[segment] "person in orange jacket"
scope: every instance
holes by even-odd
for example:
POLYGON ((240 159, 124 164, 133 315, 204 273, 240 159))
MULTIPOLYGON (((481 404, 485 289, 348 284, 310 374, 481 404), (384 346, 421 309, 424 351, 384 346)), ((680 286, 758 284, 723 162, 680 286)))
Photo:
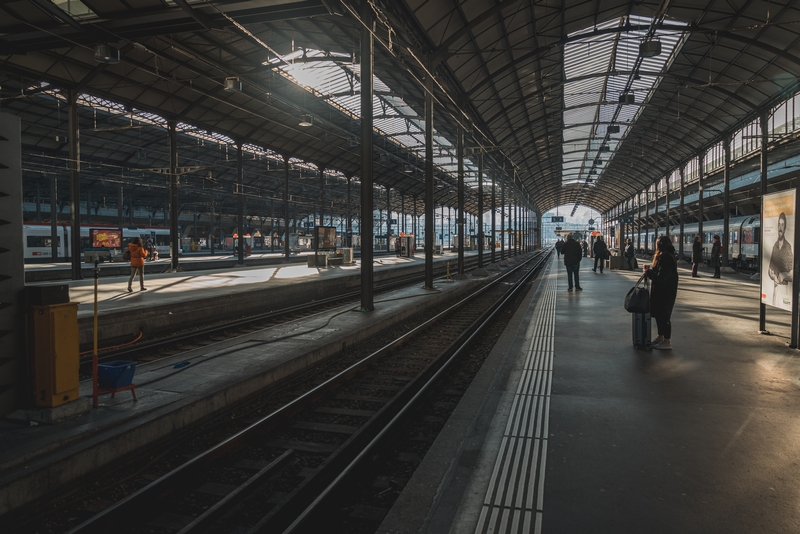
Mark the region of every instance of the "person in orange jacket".
POLYGON ((144 260, 148 255, 148 251, 143 247, 141 238, 137 237, 136 236, 128 246, 128 250, 130 254, 130 260, 131 274, 128 281, 127 291, 132 293, 132 283, 137 273, 139 274, 140 288, 143 291, 148 289, 144 287, 143 273, 144 275, 144 260))

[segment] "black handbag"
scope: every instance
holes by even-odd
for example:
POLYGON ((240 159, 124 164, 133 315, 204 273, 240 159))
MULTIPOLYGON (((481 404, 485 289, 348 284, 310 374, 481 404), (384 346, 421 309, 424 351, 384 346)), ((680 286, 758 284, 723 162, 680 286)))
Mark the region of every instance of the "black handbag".
POLYGON ((624 300, 624 307, 628 312, 635 313, 649 313, 649 307, 650 296, 649 287, 649 282, 643 274, 637 282, 634 287, 629 290, 624 300), (644 281, 642 287, 639 286, 644 281))

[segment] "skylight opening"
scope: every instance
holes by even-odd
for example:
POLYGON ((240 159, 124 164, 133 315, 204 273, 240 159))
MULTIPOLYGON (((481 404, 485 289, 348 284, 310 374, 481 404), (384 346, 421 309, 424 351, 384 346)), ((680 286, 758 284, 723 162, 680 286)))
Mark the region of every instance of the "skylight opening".
POLYGON ((581 183, 586 187, 593 187, 602 176, 619 145, 639 116, 683 43, 685 32, 672 30, 656 30, 654 39, 661 42, 661 53, 653 57, 644 57, 637 69, 639 47, 647 33, 647 29, 623 30, 603 34, 598 31, 622 28, 629 23, 634 27, 649 27, 653 20, 646 17, 631 16, 617 18, 572 34, 571 38, 585 34, 586 38, 579 38, 568 43, 564 50, 564 68, 565 72, 562 144, 562 185, 581 183))
MULTIPOLYGON (((317 98, 323 99, 337 109, 356 120, 360 119, 361 100, 360 65, 352 63, 350 56, 346 54, 325 52, 311 49, 298 49, 280 58, 273 58, 265 64, 276 72, 304 88, 317 98)), ((414 157, 402 162, 397 161, 398 165, 415 162, 411 160, 424 159, 424 122, 409 105, 378 77, 373 76, 374 93, 373 98, 374 130, 414 157)), ((457 162, 454 143, 434 133, 434 166, 451 175, 457 173, 457 162)), ((477 166, 470 159, 464 159, 465 185, 477 184, 477 166), (475 178, 467 178, 471 173, 475 178)))
POLYGON ((80 0, 52 0, 54 5, 56 6, 73 18, 77 20, 90 19, 94 19, 98 18, 94 12, 80 0))

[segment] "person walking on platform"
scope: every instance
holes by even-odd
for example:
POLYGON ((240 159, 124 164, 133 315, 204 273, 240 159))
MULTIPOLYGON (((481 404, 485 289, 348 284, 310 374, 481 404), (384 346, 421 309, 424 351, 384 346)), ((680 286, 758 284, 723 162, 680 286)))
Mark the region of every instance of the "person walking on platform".
POLYGON ((583 257, 588 257, 588 244, 586 240, 584 239, 581 243, 582 248, 583 252, 583 257))
POLYGON ((608 250, 607 246, 602 237, 603 236, 598 236, 596 241, 593 247, 594 259, 594 263, 593 272, 597 272, 598 262, 599 262, 600 271, 601 275, 603 272, 605 259, 607 259, 608 255, 608 250))
POLYGON ((137 273, 139 274, 140 288, 141 291, 148 289, 144 287, 143 275, 144 271, 144 261, 148 254, 147 250, 143 247, 141 238, 137 237, 136 236, 128 246, 128 250, 130 255, 130 261, 131 273, 128 282, 127 291, 132 293, 132 283, 137 273))
POLYGON ((568 234, 567 240, 563 245, 562 250, 564 257, 564 262, 568 276, 568 291, 573 291, 573 277, 574 279, 574 288, 579 291, 582 290, 579 281, 579 269, 581 261, 582 250, 579 244, 575 239, 572 234, 568 234))
POLYGON ((692 277, 699 277, 698 273, 697 275, 698 268, 702 260, 703 249, 700 235, 696 235, 694 239, 692 246, 692 277))
POLYGON ((711 252, 711 261, 714 268, 715 272, 712 278, 721 278, 720 268, 721 266, 721 255, 722 249, 719 235, 715 235, 713 238, 713 242, 711 252))
POLYGON ((675 250, 668 236, 661 236, 656 243, 656 249, 651 266, 644 265, 645 276, 652 281, 652 286, 650 300, 650 315, 657 321, 658 337, 652 341, 651 348, 661 350, 671 350, 671 315, 677 295, 678 281, 677 263, 674 254, 675 250))
POLYGON ((626 245, 624 253, 628 265, 629 271, 634 269, 633 261, 634 263, 635 255, 634 248, 632 244, 632 241, 629 237, 626 241, 626 245))
POLYGON ((564 242, 559 238, 555 244, 555 248, 557 253, 557 259, 560 259, 561 252, 564 244, 564 242))

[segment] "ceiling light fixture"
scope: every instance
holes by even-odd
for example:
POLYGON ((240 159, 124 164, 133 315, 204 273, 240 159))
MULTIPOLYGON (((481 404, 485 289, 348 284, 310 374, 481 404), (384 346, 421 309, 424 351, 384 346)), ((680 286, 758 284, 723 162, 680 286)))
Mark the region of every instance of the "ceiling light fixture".
POLYGON ((648 58, 657 56, 661 54, 661 42, 658 40, 651 40, 642 42, 639 47, 639 55, 642 57, 648 58))
POLYGON ((224 90, 230 92, 240 92, 242 89, 242 84, 238 77, 227 77, 224 81, 224 90))
POLYGON ((120 62, 120 55, 119 50, 106 44, 98 44, 93 47, 94 53, 94 59, 100 63, 113 64, 120 62))
POLYGON ((309 114, 303 114, 301 118, 301 120, 298 124, 299 126, 304 127, 309 127, 313 125, 313 117, 309 114))

